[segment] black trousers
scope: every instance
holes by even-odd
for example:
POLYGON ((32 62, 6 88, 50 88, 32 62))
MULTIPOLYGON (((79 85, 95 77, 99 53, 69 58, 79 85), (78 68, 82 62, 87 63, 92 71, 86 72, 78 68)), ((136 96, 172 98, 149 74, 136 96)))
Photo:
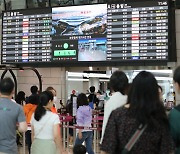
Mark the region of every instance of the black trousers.
POLYGON ((31 130, 27 130, 25 134, 26 138, 26 144, 28 145, 28 149, 29 153, 30 154, 31 146, 32 141, 31 138, 31 130))

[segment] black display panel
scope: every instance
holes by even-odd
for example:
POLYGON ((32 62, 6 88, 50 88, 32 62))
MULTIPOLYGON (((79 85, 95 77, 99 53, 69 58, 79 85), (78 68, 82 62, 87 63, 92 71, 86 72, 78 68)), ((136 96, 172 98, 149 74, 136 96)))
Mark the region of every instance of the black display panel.
POLYGON ((37 9, 33 10, 21 10, 17 11, 5 12, 3 13, 2 44, 2 63, 23 63, 44 62, 50 62, 51 60, 51 24, 52 22, 51 9, 37 9))
POLYGON ((41 64, 58 63, 64 64, 71 63, 77 64, 90 63, 104 63, 135 62, 161 61, 165 62, 169 61, 169 55, 171 51, 170 29, 171 23, 169 19, 170 17, 169 3, 167 0, 157 1, 156 0, 150 1, 134 1, 126 0, 116 4, 105 4, 87 5, 38 9, 30 10, 18 10, 3 12, 3 16, 2 20, 3 24, 2 33, 2 64, 33 64, 37 63, 41 64))
POLYGON ((168 5, 167 1, 157 1, 135 2, 126 2, 119 4, 108 4, 108 11, 107 18, 108 16, 107 39, 107 60, 127 60, 125 59, 134 60, 168 60, 168 5))

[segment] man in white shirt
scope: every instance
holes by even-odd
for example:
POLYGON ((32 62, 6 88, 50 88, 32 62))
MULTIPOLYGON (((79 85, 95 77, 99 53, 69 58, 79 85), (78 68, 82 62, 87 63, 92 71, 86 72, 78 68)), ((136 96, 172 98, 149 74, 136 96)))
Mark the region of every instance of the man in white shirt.
POLYGON ((108 101, 106 102, 104 110, 104 117, 102 131, 101 139, 100 144, 102 143, 105 131, 106 126, 110 115, 112 111, 124 105, 127 101, 127 97, 126 93, 128 86, 128 79, 125 73, 121 71, 115 71, 112 75, 110 79, 110 86, 112 93, 112 95, 108 101))

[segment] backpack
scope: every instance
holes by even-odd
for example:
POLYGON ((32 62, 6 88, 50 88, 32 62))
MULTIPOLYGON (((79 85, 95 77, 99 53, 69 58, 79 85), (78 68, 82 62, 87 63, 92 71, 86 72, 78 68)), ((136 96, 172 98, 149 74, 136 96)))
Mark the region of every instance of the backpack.
POLYGON ((94 96, 95 96, 94 94, 91 102, 89 102, 89 107, 90 105, 91 109, 94 109, 94 96))

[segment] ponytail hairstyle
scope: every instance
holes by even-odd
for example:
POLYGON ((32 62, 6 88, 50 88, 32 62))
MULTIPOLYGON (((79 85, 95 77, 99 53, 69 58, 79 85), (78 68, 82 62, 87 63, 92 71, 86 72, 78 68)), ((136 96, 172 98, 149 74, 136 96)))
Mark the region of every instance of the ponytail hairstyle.
POLYGON ((35 111, 35 112, 34 116, 35 120, 39 121, 45 114, 46 113, 46 109, 43 107, 47 105, 50 100, 53 101, 53 96, 52 92, 48 91, 45 91, 40 94, 39 103, 35 111))

